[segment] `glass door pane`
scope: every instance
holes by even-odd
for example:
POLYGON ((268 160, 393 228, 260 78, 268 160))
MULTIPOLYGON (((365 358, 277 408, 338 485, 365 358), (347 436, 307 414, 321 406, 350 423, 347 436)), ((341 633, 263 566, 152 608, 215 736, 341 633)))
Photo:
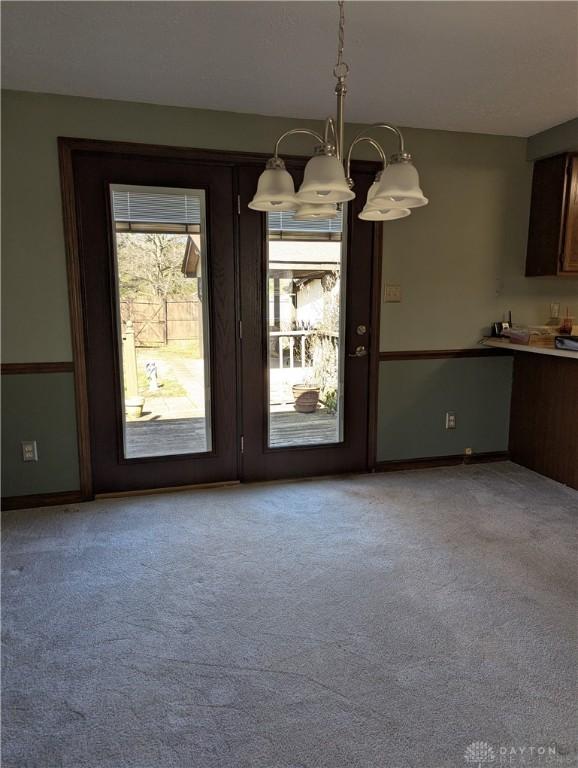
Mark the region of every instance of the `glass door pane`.
POLYGON ((128 459, 146 457, 201 453, 212 450, 209 369, 208 308, 203 283, 208 271, 204 190, 117 185, 110 185, 110 195, 115 249, 115 270, 121 370, 121 396, 123 404, 124 457, 128 459))
POLYGON ((269 448, 330 444, 343 441, 343 369, 346 260, 343 212, 339 211, 337 218, 297 221, 291 211, 267 214, 267 235, 268 267, 266 284, 268 314, 269 448))

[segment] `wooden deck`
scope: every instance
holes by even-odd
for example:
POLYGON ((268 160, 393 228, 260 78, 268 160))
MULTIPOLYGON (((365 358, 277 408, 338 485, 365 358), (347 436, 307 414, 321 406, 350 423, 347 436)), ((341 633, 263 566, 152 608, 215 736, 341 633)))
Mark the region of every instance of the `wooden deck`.
MULTIPOLYGON (((188 419, 155 419, 144 421, 132 421, 126 423, 126 458, 134 458, 148 456, 159 456, 203 452, 207 451, 207 441, 205 431, 205 421, 202 417, 188 419)), ((337 442, 337 416, 320 410, 311 414, 303 414, 292 411, 271 413, 270 446, 276 447, 321 444, 337 442)))
POLYGON ((313 413, 305 414, 292 411, 272 413, 270 417, 270 447, 309 445, 338 442, 337 430, 338 420, 336 414, 329 414, 323 410, 319 410, 313 413))

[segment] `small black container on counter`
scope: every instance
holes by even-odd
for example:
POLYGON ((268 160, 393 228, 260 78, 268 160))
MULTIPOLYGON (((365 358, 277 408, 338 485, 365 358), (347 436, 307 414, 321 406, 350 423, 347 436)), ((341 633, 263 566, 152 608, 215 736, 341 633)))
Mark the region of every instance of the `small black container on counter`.
POLYGON ((561 336, 555 336, 555 347, 562 350, 578 352, 578 336, 574 335, 565 335, 561 336))

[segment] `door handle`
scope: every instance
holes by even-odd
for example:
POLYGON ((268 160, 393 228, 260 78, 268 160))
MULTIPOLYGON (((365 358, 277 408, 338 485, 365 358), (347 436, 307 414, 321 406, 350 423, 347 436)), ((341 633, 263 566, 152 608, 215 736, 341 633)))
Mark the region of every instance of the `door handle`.
POLYGON ((361 345, 360 345, 356 347, 354 352, 349 354, 348 357, 362 357, 367 356, 368 352, 365 346, 361 345))

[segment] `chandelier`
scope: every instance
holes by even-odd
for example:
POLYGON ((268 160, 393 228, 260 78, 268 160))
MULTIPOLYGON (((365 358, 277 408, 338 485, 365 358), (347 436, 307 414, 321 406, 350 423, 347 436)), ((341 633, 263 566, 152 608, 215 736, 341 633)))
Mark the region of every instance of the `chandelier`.
POLYGON ((427 205, 428 201, 420 188, 418 174, 413 164, 411 155, 405 150, 404 139, 400 129, 388 123, 375 123, 357 134, 344 155, 344 104, 347 91, 346 82, 349 67, 343 60, 344 38, 344 1, 339 0, 339 37, 337 61, 333 73, 337 81, 335 89, 337 103, 336 118, 328 117, 325 122, 323 135, 313 130, 301 128, 286 131, 276 141, 274 151, 258 181, 257 190, 248 208, 258 211, 294 211, 296 220, 305 220, 336 217, 338 206, 355 198, 350 170, 352 152, 359 143, 366 142, 379 154, 383 167, 376 177, 368 192, 366 203, 359 215, 360 220, 383 221, 403 218, 410 215, 411 209, 427 205), (296 134, 306 134, 314 137, 317 142, 314 155, 306 164, 303 181, 296 193, 293 180, 279 154, 280 144, 288 137, 296 134), (374 129, 384 129, 394 133, 397 139, 397 153, 387 156, 380 144, 367 133, 374 129))

